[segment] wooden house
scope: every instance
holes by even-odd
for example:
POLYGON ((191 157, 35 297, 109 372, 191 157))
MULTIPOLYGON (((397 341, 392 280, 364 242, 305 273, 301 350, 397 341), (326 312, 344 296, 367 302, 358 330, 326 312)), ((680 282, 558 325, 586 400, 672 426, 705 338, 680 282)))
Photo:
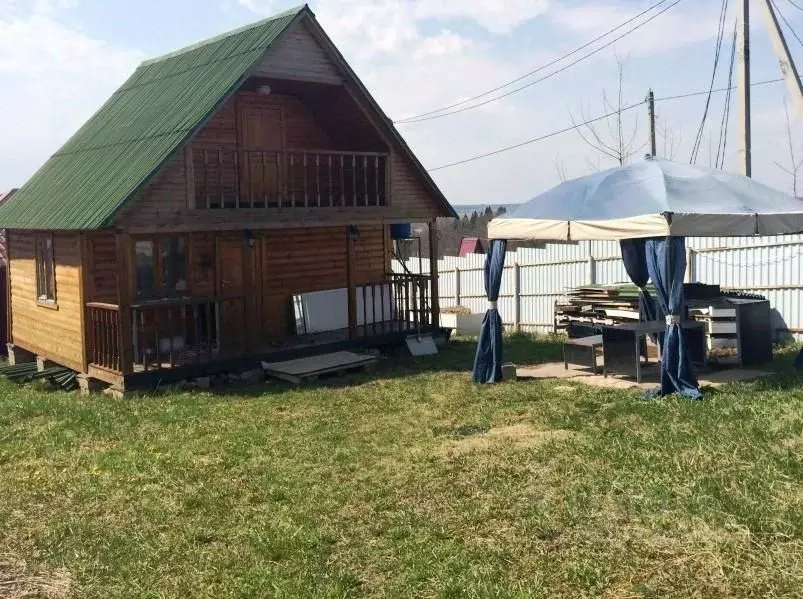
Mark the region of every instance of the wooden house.
MULTIPOLYGON (((409 222, 434 224, 436 218, 457 215, 318 23, 309 7, 304 6, 143 63, 85 125, 0 208, 0 228, 8 229, 10 349, 35 355, 124 389, 223 368, 233 362, 357 344, 379 344, 435 328, 439 322, 436 268, 428 275, 391 272, 391 228, 409 222)), ((436 255, 436 236, 431 226, 431 252, 436 255)))

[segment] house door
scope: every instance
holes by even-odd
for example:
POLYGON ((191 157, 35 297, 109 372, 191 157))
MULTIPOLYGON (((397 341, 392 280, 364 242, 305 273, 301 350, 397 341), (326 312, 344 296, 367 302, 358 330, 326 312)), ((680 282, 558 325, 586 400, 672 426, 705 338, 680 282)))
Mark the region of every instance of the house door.
POLYGON ((284 140, 281 108, 276 106, 264 106, 244 105, 239 110, 239 128, 240 146, 243 151, 240 158, 241 164, 240 205, 255 207, 279 206, 279 196, 282 190, 284 161, 280 152, 284 147, 284 140))
POLYGON ((228 355, 239 355, 245 352, 246 346, 246 288, 245 241, 243 237, 234 235, 217 237, 217 253, 218 263, 216 268, 219 303, 219 320, 221 353, 228 355))

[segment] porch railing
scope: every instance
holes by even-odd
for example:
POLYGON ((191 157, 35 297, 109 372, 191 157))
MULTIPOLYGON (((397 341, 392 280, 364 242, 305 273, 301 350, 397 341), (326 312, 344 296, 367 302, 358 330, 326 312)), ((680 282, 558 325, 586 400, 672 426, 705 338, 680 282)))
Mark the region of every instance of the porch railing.
POLYGON ((87 346, 89 363, 109 371, 118 372, 122 371, 122 356, 120 350, 120 313, 117 305, 94 302, 87 304, 88 333, 89 337, 87 346))
POLYGON ((147 371, 210 362, 220 356, 221 346, 218 301, 214 299, 187 299, 167 300, 151 303, 134 304, 131 308, 134 371, 147 371))
POLYGON ((375 207, 387 205, 389 175, 389 155, 385 153, 288 150, 235 149, 231 148, 197 149, 193 149, 193 166, 196 207, 209 209, 232 208, 236 209, 375 207))
MULTIPOLYGON (((122 310, 118 305, 92 302, 86 304, 88 327, 88 360, 91 365, 116 373, 139 373, 209 363, 247 350, 249 346, 243 328, 247 324, 243 319, 243 298, 183 298, 133 304, 122 310)), ((356 287, 356 329, 353 336, 364 337, 429 329, 433 324, 431 281, 429 275, 407 274, 388 274, 384 280, 356 287)))
POLYGON ((387 275, 387 280, 368 284, 357 287, 357 324, 362 337, 393 332, 424 330, 432 326, 431 291, 431 282, 428 275, 391 273, 387 275))

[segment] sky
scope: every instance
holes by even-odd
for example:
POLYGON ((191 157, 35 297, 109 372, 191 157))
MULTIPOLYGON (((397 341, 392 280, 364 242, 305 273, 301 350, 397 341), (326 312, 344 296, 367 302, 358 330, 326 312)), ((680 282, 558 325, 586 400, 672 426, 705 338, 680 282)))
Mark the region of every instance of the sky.
MULTIPOLYGON (((615 105, 621 64, 623 105, 641 102, 651 87, 657 99, 658 154, 688 162, 705 107, 706 95, 672 101, 660 98, 709 89, 720 10, 720 0, 681 0, 676 6, 613 45, 543 81, 500 100, 450 116, 397 126, 452 204, 507 204, 526 200, 569 178, 616 164, 589 146, 575 130, 496 155, 449 168, 436 168, 548 134, 610 111, 602 97, 615 105)), ((293 0, 0 0, 0 191, 21 185, 91 116, 142 60, 177 49, 298 4, 293 0)), ((658 0, 315 0, 309 6, 388 116, 397 121, 447 106, 499 86, 561 56, 641 12, 658 0)), ((783 82, 753 88, 753 135, 754 177, 781 190, 791 191, 792 177, 779 166, 790 167, 783 101, 788 102, 796 160, 803 160, 803 128, 783 82)), ((754 82, 778 78, 781 74, 755 1, 751 34, 754 82)), ((726 94, 714 93, 696 163, 707 166, 715 160, 726 94)), ((623 129, 634 136, 633 161, 647 152, 648 122, 646 104, 624 113, 623 129)), ((716 87, 726 86, 736 0, 731 0, 716 87)), ((725 169, 738 170, 735 93, 729 122, 725 169)), ((803 12, 784 0, 775 2, 803 38, 803 12)), ((520 82, 525 85, 606 42, 610 37, 571 58, 520 82)), ((597 133, 608 142, 615 118, 597 122, 597 133)), ((794 56, 803 58, 803 43, 788 37, 794 56)))

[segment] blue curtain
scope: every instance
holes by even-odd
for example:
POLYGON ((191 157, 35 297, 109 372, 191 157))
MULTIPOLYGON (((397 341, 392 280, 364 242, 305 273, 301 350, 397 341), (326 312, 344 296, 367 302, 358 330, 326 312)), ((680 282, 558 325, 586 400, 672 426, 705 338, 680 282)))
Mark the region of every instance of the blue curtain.
POLYGON ((502 344, 503 324, 496 305, 499 297, 507 244, 506 240, 492 240, 486 258, 484 277, 485 281, 485 288, 490 305, 483 319, 478 341, 472 375, 475 383, 494 383, 502 381, 502 344))
POLYGON ((639 289, 639 310, 640 320, 644 322, 658 320, 664 317, 657 309, 655 303, 646 288, 650 278, 646 255, 646 239, 629 239, 620 241, 621 254, 627 274, 631 280, 639 289))
POLYGON ((683 330, 679 324, 685 312, 685 302, 683 292, 683 285, 686 263, 685 238, 681 237, 647 239, 645 245, 645 254, 650 277, 656 288, 658 304, 667 317, 667 324, 661 362, 661 385, 657 395, 668 395, 676 392, 694 399, 701 397, 698 382, 692 368, 691 359, 685 342, 683 330))

